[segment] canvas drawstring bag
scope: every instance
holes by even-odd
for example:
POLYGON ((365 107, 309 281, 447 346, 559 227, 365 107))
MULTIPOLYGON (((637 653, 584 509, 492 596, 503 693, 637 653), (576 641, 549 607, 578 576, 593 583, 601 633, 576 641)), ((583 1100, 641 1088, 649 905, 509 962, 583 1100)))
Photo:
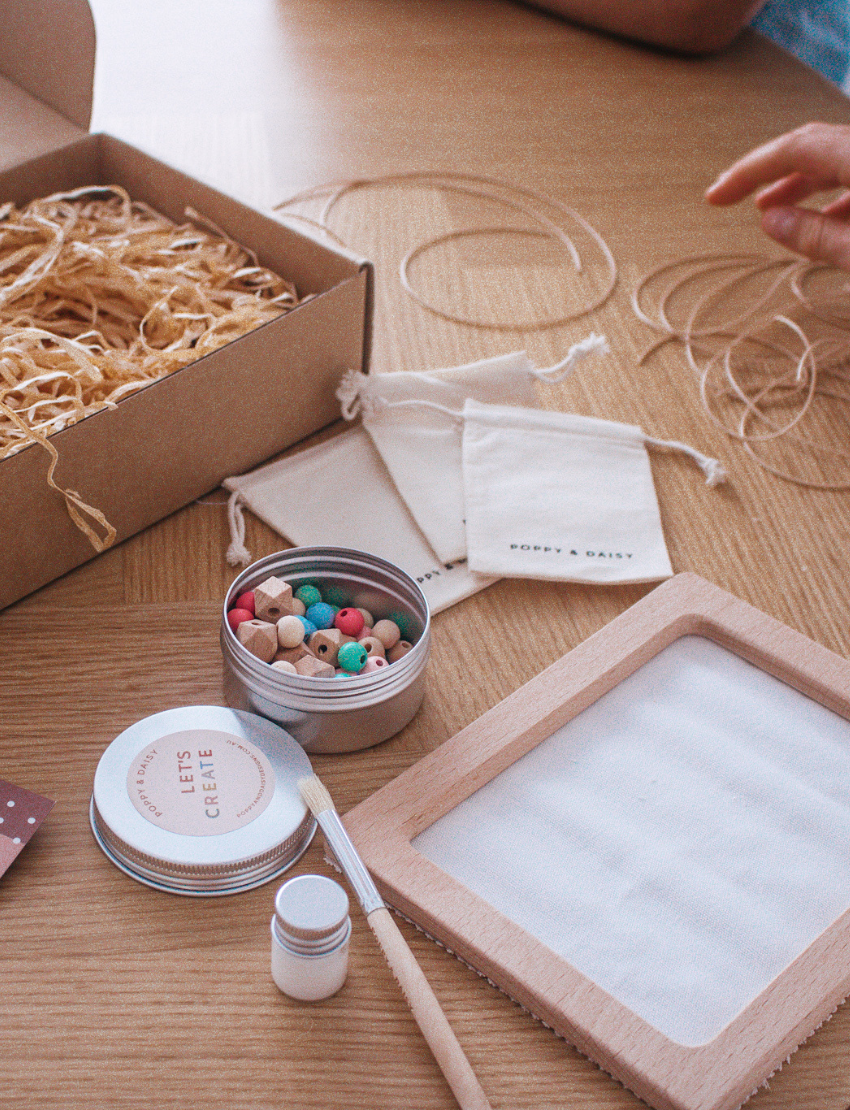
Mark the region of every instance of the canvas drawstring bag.
POLYGON ((461 471, 461 414, 468 398, 485 403, 533 408, 538 404, 534 381, 557 381, 573 370, 583 359, 609 350, 604 337, 592 335, 572 347, 563 361, 543 371, 536 368, 524 351, 499 356, 449 370, 374 374, 346 373, 337 392, 345 419, 353 420, 358 414, 411 513, 441 562, 452 562, 466 558, 466 531, 464 523, 464 495, 461 471))
POLYGON ((291 543, 300 546, 334 546, 370 552, 399 566, 418 582, 433 612, 439 612, 490 584, 495 579, 470 572, 465 562, 443 565, 420 531, 394 485, 369 435, 359 425, 319 444, 260 467, 247 474, 226 479, 223 485, 232 492, 227 506, 232 540, 226 556, 232 565, 251 563, 251 556, 245 547, 244 506, 291 543))
POLYGON ((672 575, 646 446, 662 447, 687 453, 702 469, 710 486, 725 478, 719 463, 680 443, 653 439, 634 426, 574 414, 485 404, 469 399, 462 412, 462 467, 469 569, 499 576, 597 583, 649 582, 672 575))

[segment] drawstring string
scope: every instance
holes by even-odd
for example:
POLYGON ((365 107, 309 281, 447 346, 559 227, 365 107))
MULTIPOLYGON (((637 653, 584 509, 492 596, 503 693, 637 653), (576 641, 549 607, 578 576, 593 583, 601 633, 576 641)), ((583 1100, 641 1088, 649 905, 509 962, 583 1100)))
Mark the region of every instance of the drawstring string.
POLYGON ((565 358, 551 367, 533 370, 534 376, 542 381, 555 384, 563 380, 576 369, 581 362, 588 357, 610 353, 610 347, 605 337, 592 333, 587 338, 571 346, 565 358))
POLYGON ((694 460, 706 476, 706 484, 710 487, 715 487, 727 480, 727 473, 719 460, 713 459, 684 443, 677 441, 657 439, 649 436, 644 433, 643 437, 645 445, 659 448, 679 451, 694 460))
POLYGON ((228 521, 231 541, 226 553, 226 558, 229 565, 234 566, 238 565, 247 566, 251 563, 251 556, 244 544, 245 536, 245 522, 243 509, 244 501, 240 492, 236 490, 228 500, 227 505, 228 521))

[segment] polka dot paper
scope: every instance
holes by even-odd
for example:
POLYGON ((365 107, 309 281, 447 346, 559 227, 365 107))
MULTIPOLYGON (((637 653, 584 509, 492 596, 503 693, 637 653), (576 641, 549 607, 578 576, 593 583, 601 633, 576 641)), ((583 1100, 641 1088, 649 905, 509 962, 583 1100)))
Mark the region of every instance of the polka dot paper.
POLYGON ((21 852, 54 805, 54 801, 0 779, 0 875, 2 875, 21 852))

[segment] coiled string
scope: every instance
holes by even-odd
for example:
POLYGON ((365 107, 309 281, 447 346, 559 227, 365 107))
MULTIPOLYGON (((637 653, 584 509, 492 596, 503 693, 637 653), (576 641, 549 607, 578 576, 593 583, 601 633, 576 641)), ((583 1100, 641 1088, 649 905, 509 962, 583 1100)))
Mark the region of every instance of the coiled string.
POLYGON ((641 279, 631 298, 636 317, 662 335, 643 355, 642 362, 666 342, 682 343, 688 364, 697 377, 702 404, 711 421, 739 443, 765 469, 784 480, 813 489, 837 490, 850 488, 850 428, 833 402, 850 402, 850 301, 846 275, 824 265, 793 259, 773 259, 755 255, 699 256, 666 264, 641 279))
POLYGON ((282 218, 303 221, 321 230, 340 246, 349 246, 331 226, 331 217, 342 199, 355 193, 384 186, 437 190, 495 203, 531 222, 533 226, 492 225, 451 230, 411 247, 400 261, 398 276, 402 287, 409 297, 425 310, 448 321, 471 327, 501 331, 524 331, 554 328, 586 315, 602 306, 609 298, 617 283, 618 271, 613 255, 603 238, 575 209, 528 187, 511 184, 492 177, 448 172, 413 171, 367 179, 356 179, 306 190, 273 207, 282 218), (583 273, 586 267, 573 235, 566 229, 572 226, 588 237, 602 265, 603 275, 599 288, 588 292, 578 307, 554 314, 525 320, 511 319, 483 319, 451 310, 435 304, 416 288, 413 276, 414 264, 428 252, 445 243, 475 236, 511 235, 550 240, 558 246, 577 274, 583 273), (311 216, 291 210, 297 205, 323 199, 319 215, 311 216))

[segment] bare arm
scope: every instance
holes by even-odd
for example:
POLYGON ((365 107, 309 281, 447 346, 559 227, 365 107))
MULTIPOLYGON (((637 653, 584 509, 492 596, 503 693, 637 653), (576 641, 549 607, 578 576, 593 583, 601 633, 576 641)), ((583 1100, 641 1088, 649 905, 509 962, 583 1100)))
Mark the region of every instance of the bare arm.
POLYGON ((827 262, 850 271, 850 126, 811 123, 770 141, 748 153, 726 170, 706 192, 706 200, 715 205, 733 204, 752 194, 762 214, 762 227, 765 233, 792 250, 814 260, 827 262), (799 206, 800 202, 818 193, 843 188, 844 192, 818 210, 799 206))
POLYGON ((767 0, 639 0, 535 0, 536 4, 579 23, 655 45, 693 54, 712 53, 729 45, 764 5, 767 0))

